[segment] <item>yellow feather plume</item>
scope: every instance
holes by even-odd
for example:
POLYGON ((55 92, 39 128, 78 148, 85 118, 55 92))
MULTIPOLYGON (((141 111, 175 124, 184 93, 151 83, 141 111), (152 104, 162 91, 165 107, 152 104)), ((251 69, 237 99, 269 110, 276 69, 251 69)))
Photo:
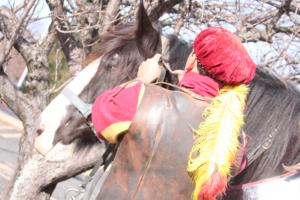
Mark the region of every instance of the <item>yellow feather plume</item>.
POLYGON ((200 124, 198 129, 194 131, 195 137, 195 141, 189 156, 187 171, 195 183, 195 187, 192 199, 196 200, 201 189, 204 183, 209 182, 211 176, 216 169, 221 176, 227 179, 230 175, 230 171, 239 147, 238 137, 244 122, 243 117, 243 112, 249 88, 245 85, 239 85, 237 86, 226 86, 220 91, 220 95, 215 97, 212 101, 211 105, 204 110, 204 115, 205 119, 203 123, 200 124))

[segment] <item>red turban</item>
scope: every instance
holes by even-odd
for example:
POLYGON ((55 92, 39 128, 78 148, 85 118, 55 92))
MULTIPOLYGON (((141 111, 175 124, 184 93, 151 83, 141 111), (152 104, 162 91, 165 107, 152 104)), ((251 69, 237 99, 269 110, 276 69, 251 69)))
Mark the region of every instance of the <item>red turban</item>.
POLYGON ((212 77, 224 82, 226 84, 235 84, 248 83, 254 78, 256 69, 256 65, 252 60, 241 42, 237 36, 223 28, 219 27, 210 27, 199 33, 194 42, 194 51, 199 62, 202 66, 212 77))

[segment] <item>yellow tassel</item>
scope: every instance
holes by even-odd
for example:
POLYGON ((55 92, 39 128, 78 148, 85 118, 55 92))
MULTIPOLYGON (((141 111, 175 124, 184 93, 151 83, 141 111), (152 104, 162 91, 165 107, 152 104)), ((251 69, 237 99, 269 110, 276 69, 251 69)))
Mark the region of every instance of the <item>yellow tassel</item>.
POLYGON ((244 122, 243 117, 243 112, 249 88, 245 85, 239 85, 237 86, 226 86, 220 91, 220 95, 215 97, 212 101, 211 105, 205 109, 204 114, 205 119, 203 123, 200 124, 198 129, 194 131, 195 137, 195 141, 189 156, 187 170, 196 185, 193 193, 193 200, 197 200, 199 192, 200 192, 204 183, 209 183, 212 175, 216 169, 221 177, 226 179, 230 177, 230 171, 239 147, 238 137, 244 122))

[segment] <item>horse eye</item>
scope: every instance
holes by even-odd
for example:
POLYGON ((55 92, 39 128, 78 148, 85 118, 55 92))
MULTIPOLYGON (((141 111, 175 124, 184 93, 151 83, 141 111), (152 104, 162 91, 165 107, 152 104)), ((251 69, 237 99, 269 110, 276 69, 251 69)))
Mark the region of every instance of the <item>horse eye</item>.
POLYGON ((110 65, 109 64, 108 69, 112 70, 116 70, 117 68, 117 66, 115 65, 110 65))
POLYGON ((118 53, 117 53, 115 54, 114 54, 112 59, 114 60, 118 60, 120 57, 118 53))
POLYGON ((39 136, 43 133, 45 129, 45 125, 41 124, 43 125, 39 125, 39 127, 37 127, 36 132, 37 136, 39 136))
POLYGON ((43 133, 44 129, 40 128, 36 130, 37 136, 39 136, 43 133))
POLYGON ((110 63, 110 67, 113 69, 117 68, 118 66, 119 60, 120 58, 119 53, 118 55, 117 53, 113 55, 110 63))

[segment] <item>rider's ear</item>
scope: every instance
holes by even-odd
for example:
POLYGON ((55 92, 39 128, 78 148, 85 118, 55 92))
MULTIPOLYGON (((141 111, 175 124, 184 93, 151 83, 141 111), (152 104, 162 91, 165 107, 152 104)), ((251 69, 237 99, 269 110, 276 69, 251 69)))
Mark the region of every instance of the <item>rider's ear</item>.
POLYGON ((195 53, 194 55, 194 51, 192 51, 188 57, 186 62, 185 69, 186 71, 190 71, 191 70, 195 67, 196 67, 197 59, 195 53))

